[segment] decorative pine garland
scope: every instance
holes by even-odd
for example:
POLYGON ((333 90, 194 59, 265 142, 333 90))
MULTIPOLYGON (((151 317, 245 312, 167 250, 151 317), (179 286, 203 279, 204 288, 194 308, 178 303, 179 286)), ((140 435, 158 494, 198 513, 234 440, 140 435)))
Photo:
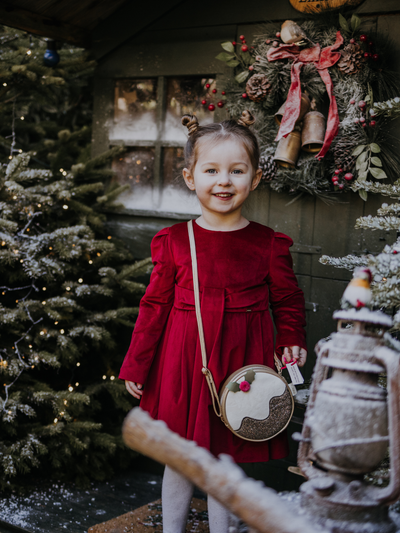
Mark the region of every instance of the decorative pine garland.
MULTIPOLYGON (((240 36, 241 43, 222 42, 223 52, 216 57, 232 68, 232 75, 227 75, 224 84, 223 100, 231 116, 239 116, 244 109, 250 109, 256 118, 255 129, 260 142, 262 158, 260 165, 270 173, 264 176, 274 191, 296 194, 307 192, 332 200, 332 194, 354 190, 366 201, 367 195, 362 183, 385 179, 392 182, 397 178, 400 160, 395 148, 396 140, 387 131, 388 120, 398 117, 399 102, 396 75, 391 69, 391 43, 386 37, 378 33, 366 35, 360 31, 361 19, 354 14, 348 19, 341 15, 329 19, 324 15, 307 20, 298 26, 308 40, 306 47, 318 43, 322 49, 333 45, 339 29, 344 41, 339 50, 342 58, 328 70, 333 83, 333 93, 336 99, 340 120, 339 133, 334 139, 325 157, 319 160, 311 153, 301 152, 295 168, 276 167, 273 158, 277 145, 275 140, 279 127, 274 116, 287 97, 291 83, 292 59, 269 61, 267 55, 271 48, 278 48, 283 45, 280 36, 280 27, 273 24, 266 25, 264 33, 256 37, 251 45, 246 44, 245 36, 240 36), (358 56, 357 67, 353 73, 347 73, 353 64, 351 59, 347 70, 346 59, 353 50, 358 56), (265 83, 258 92, 250 90, 260 80, 265 83)), ((314 100, 318 110, 327 116, 329 102, 325 85, 313 63, 305 63, 300 74, 301 90, 314 100)))

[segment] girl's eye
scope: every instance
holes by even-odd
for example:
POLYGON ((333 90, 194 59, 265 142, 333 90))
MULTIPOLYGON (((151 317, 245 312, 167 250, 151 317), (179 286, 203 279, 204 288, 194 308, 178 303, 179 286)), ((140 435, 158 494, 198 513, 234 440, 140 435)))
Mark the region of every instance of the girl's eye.
POLYGON ((243 171, 239 169, 236 169, 232 171, 234 174, 243 174, 243 171))
POLYGON ((216 173, 216 169, 207 169, 206 172, 207 173, 213 174, 216 173))

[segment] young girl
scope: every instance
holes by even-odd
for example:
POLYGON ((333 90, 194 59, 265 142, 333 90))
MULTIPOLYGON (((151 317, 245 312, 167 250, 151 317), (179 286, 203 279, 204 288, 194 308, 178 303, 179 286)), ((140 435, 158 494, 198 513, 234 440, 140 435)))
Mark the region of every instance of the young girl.
MULTIPOLYGON (((260 182, 259 149, 256 138, 249 128, 255 120, 246 110, 238 122, 232 120, 200 126, 195 116, 185 115, 181 122, 188 128, 189 136, 185 151, 186 167, 182 174, 188 188, 196 192, 203 214, 193 223, 196 243, 202 315, 208 363, 218 389, 233 371, 250 364, 263 364, 274 368, 274 351, 287 362, 293 358, 303 367, 306 357, 304 299, 293 272, 289 248, 293 241, 283 234, 244 218, 241 213, 244 201, 260 182), (269 311, 271 306, 277 333, 274 347, 273 326, 269 311)), ((266 461, 285 457, 288 451, 286 434, 282 433, 267 442, 252 442, 243 440, 233 434, 214 413, 210 393, 202 371, 202 362, 195 311, 191 260, 187 224, 180 223, 160 231, 152 240, 152 257, 154 265, 150 283, 142 300, 130 347, 121 369, 120 378, 125 380, 127 389, 155 419, 164 420, 170 429, 208 449, 215 455, 227 452, 238 463, 266 461)), ((194 486, 184 478, 166 466, 162 485, 163 533, 183 533, 186 529, 186 521, 194 486)), ((227 533, 229 513, 215 500, 208 496, 210 533, 227 533)))

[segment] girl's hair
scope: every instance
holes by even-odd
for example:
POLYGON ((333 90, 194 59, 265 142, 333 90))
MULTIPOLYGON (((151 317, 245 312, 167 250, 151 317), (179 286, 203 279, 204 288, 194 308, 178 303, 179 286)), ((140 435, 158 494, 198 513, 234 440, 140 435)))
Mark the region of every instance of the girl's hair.
POLYGON ((234 138, 242 142, 248 154, 254 170, 258 170, 260 153, 258 143, 254 133, 248 128, 256 122, 253 116, 247 109, 242 114, 238 121, 232 120, 226 120, 220 123, 211 123, 201 127, 196 116, 187 114, 182 117, 182 124, 188 128, 189 137, 185 147, 185 165, 189 170, 193 171, 197 161, 198 155, 198 141, 203 138, 210 142, 216 142, 225 140, 229 138, 234 138))

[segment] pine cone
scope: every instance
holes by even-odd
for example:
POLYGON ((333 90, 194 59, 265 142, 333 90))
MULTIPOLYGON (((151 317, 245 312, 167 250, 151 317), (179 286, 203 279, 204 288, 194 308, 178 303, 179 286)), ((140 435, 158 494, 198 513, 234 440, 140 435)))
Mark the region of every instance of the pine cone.
POLYGON ((276 176, 277 172, 277 168, 278 168, 276 163, 274 160, 273 156, 264 156, 266 157, 261 157, 260 160, 259 165, 262 170, 262 179, 266 180, 267 181, 272 181, 276 176))
POLYGON ((352 155, 353 150, 355 146, 350 146, 350 148, 344 146, 338 145, 334 153, 335 168, 337 169, 342 168, 345 173, 351 172, 354 166, 356 161, 356 157, 352 155))
POLYGON ((349 75, 358 73, 361 69, 365 60, 364 59, 364 53, 360 46, 356 43, 352 44, 350 42, 341 52, 341 58, 338 62, 337 65, 340 71, 344 73, 349 75))
POLYGON ((271 85, 267 78, 264 74, 254 74, 248 81, 246 85, 246 92, 250 100, 257 102, 261 102, 271 90, 271 85))

